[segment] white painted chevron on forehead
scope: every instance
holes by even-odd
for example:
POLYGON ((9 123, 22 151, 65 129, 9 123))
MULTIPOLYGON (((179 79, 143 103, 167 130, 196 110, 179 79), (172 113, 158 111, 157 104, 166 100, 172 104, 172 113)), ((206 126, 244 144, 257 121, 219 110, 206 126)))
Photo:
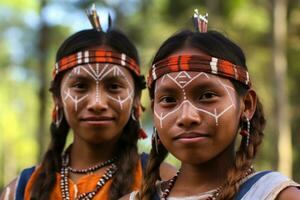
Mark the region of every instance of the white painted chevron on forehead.
MULTIPOLYGON (((228 90, 230 90, 234 91, 234 88, 222 82, 220 78, 219 77, 215 77, 220 85, 226 92, 230 99, 230 103, 223 110, 219 110, 216 108, 213 109, 213 112, 203 108, 200 108, 195 105, 187 98, 186 93, 186 87, 195 80, 202 77, 209 79, 214 75, 211 75, 203 72, 199 73, 198 74, 193 76, 191 72, 185 71, 181 71, 174 77, 173 78, 172 74, 167 74, 160 78, 155 84, 158 84, 158 83, 163 84, 167 78, 168 79, 170 80, 180 88, 181 88, 183 96, 183 99, 179 106, 176 106, 175 109, 169 112, 165 113, 156 111, 156 107, 154 105, 154 114, 157 119, 159 119, 160 123, 160 127, 163 128, 163 126, 164 120, 171 116, 175 114, 179 115, 178 111, 182 110, 183 105, 187 104, 197 111, 201 113, 205 114, 215 119, 216 126, 218 126, 218 122, 220 117, 224 115, 225 113, 231 109, 235 109, 235 105, 233 99, 232 93, 228 90)), ((157 85, 154 87, 158 89, 157 85)))

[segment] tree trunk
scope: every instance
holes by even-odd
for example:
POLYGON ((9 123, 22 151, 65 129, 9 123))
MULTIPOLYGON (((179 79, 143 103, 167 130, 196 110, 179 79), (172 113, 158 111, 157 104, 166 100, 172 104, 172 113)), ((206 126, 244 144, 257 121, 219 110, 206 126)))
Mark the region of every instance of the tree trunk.
POLYGON ((278 149, 279 155, 278 166, 278 170, 290 177, 292 176, 292 151, 291 132, 289 110, 288 90, 287 81, 287 69, 286 46, 287 24, 287 0, 273 0, 273 61, 275 77, 275 89, 277 102, 276 103, 277 119, 276 119, 278 127, 279 134, 278 139, 278 149))
POLYGON ((37 131, 38 149, 38 160, 40 161, 42 157, 44 150, 45 150, 46 136, 47 131, 46 126, 46 115, 47 93, 47 85, 48 81, 47 66, 47 58, 49 42, 48 41, 48 36, 49 30, 42 13, 43 9, 46 7, 47 1, 48 0, 41 0, 40 3, 40 27, 38 35, 38 45, 37 49, 38 61, 38 76, 40 85, 38 93, 39 102, 38 125, 37 131))

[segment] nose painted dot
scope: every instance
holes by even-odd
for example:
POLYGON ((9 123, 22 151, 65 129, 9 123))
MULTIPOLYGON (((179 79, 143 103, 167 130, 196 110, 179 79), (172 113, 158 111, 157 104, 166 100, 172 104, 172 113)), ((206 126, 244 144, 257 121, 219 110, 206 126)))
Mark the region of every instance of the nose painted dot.
POLYGON ((184 96, 184 100, 188 99, 186 98, 186 94, 184 89, 182 89, 183 94, 184 96))

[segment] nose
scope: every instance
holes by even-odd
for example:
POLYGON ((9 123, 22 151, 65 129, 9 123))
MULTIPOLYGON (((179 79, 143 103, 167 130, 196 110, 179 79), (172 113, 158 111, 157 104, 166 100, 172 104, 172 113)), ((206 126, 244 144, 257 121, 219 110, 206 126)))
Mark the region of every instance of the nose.
POLYGON ((108 99, 106 93, 102 90, 99 88, 97 86, 91 95, 89 95, 89 103, 87 107, 88 110, 94 112, 98 112, 96 113, 102 112, 108 109, 108 99))
POLYGON ((184 128, 188 128, 199 125, 201 122, 201 117, 198 111, 197 110, 190 102, 187 101, 182 104, 182 108, 178 111, 180 112, 177 119, 177 126, 184 128))

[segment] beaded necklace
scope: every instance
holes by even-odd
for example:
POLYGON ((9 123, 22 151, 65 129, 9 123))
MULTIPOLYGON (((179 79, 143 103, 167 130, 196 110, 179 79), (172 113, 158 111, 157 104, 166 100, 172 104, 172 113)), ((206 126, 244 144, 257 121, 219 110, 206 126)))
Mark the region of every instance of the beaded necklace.
MULTIPOLYGON (((181 170, 177 171, 176 175, 170 179, 170 180, 166 182, 167 184, 166 188, 163 191, 161 195, 161 200, 166 200, 175 184, 175 183, 180 172, 180 171, 181 170)), ((221 193, 223 186, 219 186, 219 187, 215 189, 211 196, 208 197, 204 200, 217 200, 217 199, 221 193)), ((247 171, 246 169, 245 175, 237 182, 240 183, 244 179, 254 172, 254 169, 252 165, 247 171)))
POLYGON ((70 200, 69 187, 68 182, 68 178, 69 172, 84 174, 91 173, 101 168, 110 164, 111 164, 106 171, 99 180, 96 185, 95 189, 89 192, 87 192, 80 194, 77 198, 76 196, 76 200, 91 200, 96 194, 105 184, 109 179, 111 179, 117 170, 117 166, 113 163, 116 159, 116 158, 111 159, 99 164, 89 168, 80 170, 74 169, 68 166, 69 164, 69 158, 68 154, 65 154, 62 159, 61 176, 60 183, 60 187, 62 195, 63 200, 70 200), (73 171, 70 170, 72 169, 73 171))
MULTIPOLYGON (((70 166, 67 166, 67 167, 69 171, 70 172, 80 174, 87 174, 92 173, 98 170, 99 169, 109 165, 115 162, 117 158, 116 157, 111 159, 110 159, 98 164, 88 168, 84 169, 75 169, 70 166)), ((68 154, 66 154, 65 159, 66 159, 66 163, 69 163, 69 158, 68 154)))

